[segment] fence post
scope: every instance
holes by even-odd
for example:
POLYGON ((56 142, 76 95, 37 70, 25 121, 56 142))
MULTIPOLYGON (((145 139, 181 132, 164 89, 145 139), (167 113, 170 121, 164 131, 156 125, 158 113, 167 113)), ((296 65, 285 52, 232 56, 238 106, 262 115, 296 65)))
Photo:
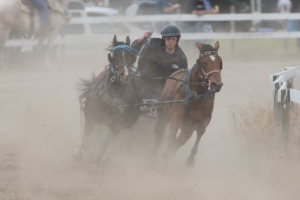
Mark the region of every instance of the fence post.
MULTIPOLYGON (((281 118, 281 106, 280 102, 277 101, 278 92, 279 88, 280 88, 279 83, 275 83, 274 88, 275 86, 273 99, 274 107, 274 117, 278 125, 280 124, 281 118)), ((273 76, 273 82, 279 77, 277 76, 273 76)))
POLYGON ((284 135, 284 139, 286 146, 289 142, 290 138, 290 102, 290 97, 289 93, 290 85, 289 81, 287 81, 287 90, 282 91, 281 96, 282 115, 281 119, 282 129, 282 131, 284 135))
MULTIPOLYGON (((235 21, 230 21, 230 32, 233 33, 236 31, 236 26, 235 21)), ((231 39, 231 50, 233 56, 235 53, 235 39, 231 39)), ((230 6, 230 12, 231 14, 235 14, 236 10, 236 7, 234 6, 230 6)))

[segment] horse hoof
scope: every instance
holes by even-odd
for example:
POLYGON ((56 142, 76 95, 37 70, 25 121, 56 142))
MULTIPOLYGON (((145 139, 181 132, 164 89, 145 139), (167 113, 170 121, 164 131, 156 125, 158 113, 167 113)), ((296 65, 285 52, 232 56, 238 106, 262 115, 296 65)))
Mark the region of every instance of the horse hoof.
POLYGON ((186 167, 190 168, 194 168, 195 164, 195 160, 196 159, 192 158, 189 157, 186 161, 185 165, 186 163, 186 167))
POLYGON ((77 162, 81 161, 83 154, 81 149, 76 150, 73 154, 73 160, 77 162))

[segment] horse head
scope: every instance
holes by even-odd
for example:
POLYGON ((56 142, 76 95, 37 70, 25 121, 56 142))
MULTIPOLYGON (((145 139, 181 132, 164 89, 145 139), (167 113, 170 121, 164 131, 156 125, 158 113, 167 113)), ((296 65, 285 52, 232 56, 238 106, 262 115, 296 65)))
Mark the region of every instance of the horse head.
POLYGON ((135 63, 138 52, 134 49, 130 47, 130 39, 128 35, 126 38, 126 43, 117 41, 117 38, 115 34, 113 40, 110 50, 111 51, 108 55, 108 59, 110 63, 112 73, 114 73, 114 75, 117 81, 119 81, 120 80, 122 84, 126 84, 129 80, 131 74, 134 74, 135 71, 133 65, 135 63))
POLYGON ((212 48, 212 46, 208 44, 204 44, 196 43, 197 48, 200 50, 200 54, 198 59, 197 60, 197 65, 200 69, 200 72, 205 79, 207 80, 209 88, 212 92, 219 92, 221 89, 223 85, 221 77, 222 64, 222 60, 220 56, 218 54, 218 50, 220 46, 219 42, 218 40, 212 48))

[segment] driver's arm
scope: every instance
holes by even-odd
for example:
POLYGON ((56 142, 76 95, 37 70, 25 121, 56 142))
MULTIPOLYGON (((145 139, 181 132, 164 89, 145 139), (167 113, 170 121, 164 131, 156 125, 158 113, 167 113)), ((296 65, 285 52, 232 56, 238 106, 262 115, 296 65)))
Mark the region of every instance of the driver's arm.
POLYGON ((138 51, 140 51, 142 47, 145 43, 147 38, 149 38, 152 33, 152 31, 146 31, 140 38, 136 40, 132 43, 131 47, 138 51))

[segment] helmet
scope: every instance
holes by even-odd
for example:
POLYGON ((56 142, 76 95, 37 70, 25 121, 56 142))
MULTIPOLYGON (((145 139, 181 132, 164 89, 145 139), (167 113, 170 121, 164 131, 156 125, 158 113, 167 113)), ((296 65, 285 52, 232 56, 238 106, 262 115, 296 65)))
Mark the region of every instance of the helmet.
POLYGON ((168 25, 166 26, 165 26, 161 32, 161 34, 163 38, 166 37, 176 36, 180 38, 181 36, 181 35, 180 31, 178 27, 174 25, 168 25))

